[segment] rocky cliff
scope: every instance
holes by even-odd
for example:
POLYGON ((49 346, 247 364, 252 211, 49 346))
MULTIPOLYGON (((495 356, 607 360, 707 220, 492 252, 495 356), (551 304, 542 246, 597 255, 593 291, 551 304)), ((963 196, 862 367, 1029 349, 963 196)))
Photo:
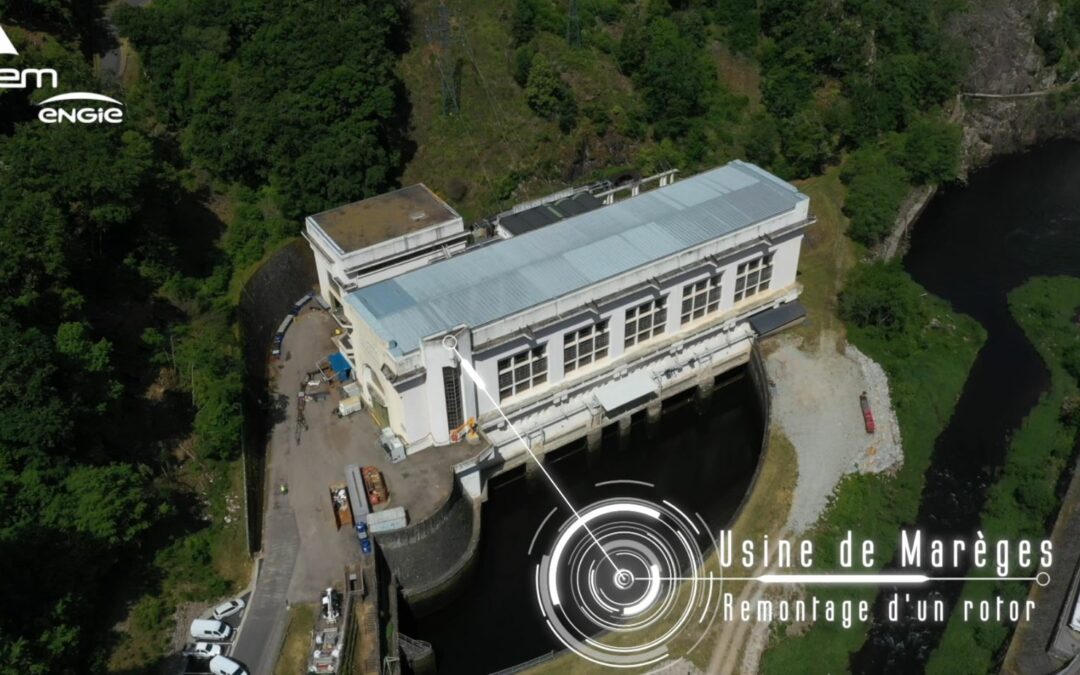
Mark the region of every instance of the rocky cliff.
POLYGON ((1059 137, 1080 137, 1080 93, 1063 93, 1054 68, 1048 66, 1035 38, 1037 28, 1057 14, 1057 0, 971 0, 966 11, 958 13, 952 20, 948 32, 968 45, 970 62, 961 90, 962 117, 965 134, 965 163, 969 168, 983 163, 995 155, 1013 153, 1038 142, 1059 137), (1005 98, 974 97, 968 94, 1009 95, 1005 98), (1044 95, 1013 97, 1018 94, 1034 94, 1038 92, 1049 92, 1044 95))

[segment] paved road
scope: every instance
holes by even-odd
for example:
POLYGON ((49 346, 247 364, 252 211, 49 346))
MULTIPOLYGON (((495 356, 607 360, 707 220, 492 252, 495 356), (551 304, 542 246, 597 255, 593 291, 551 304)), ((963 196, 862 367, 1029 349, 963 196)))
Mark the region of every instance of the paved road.
POLYGON ((267 516, 264 540, 266 548, 253 596, 248 608, 243 629, 236 643, 233 656, 246 665, 252 675, 272 675, 280 643, 287 627, 288 617, 286 610, 287 592, 291 581, 300 544, 300 537, 294 513, 288 496, 275 492, 271 498, 271 509, 267 516))

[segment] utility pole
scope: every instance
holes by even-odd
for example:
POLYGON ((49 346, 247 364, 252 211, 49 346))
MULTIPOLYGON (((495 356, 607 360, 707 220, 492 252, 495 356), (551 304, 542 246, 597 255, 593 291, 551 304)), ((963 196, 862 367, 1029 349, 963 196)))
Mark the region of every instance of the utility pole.
POLYGON ((581 26, 580 17, 579 0, 569 0, 567 19, 566 39, 569 46, 578 48, 581 44, 581 26))
POLYGON ((456 39, 453 31, 454 13, 445 4, 440 3, 436 11, 436 17, 425 23, 425 36, 429 47, 434 54, 441 81, 442 111, 443 115, 449 116, 460 112, 459 87, 460 71, 459 60, 455 52, 456 39))

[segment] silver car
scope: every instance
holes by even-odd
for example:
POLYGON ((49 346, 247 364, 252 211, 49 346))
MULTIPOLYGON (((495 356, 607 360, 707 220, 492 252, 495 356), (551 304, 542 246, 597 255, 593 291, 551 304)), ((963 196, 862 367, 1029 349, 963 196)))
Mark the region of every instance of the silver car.
POLYGON ((242 611, 245 606, 245 600, 237 598, 225 602, 215 607, 212 615, 214 619, 221 620, 234 615, 242 611))

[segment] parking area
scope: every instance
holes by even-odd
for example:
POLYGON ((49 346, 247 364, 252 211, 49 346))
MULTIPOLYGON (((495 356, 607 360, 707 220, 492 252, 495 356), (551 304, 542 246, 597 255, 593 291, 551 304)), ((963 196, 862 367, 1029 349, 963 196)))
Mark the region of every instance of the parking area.
MULTIPOLYGON (((191 637, 190 630, 190 625, 183 627, 190 642, 186 643, 183 650, 184 658, 181 673, 183 675, 206 675, 211 673, 209 666, 210 656, 203 656, 196 653, 196 642, 203 642, 220 648, 220 654, 224 656, 233 656, 233 648, 243 622, 247 608, 247 604, 250 599, 250 592, 236 597, 245 604, 240 610, 229 616, 222 618, 221 621, 232 628, 234 634, 227 640, 214 641, 206 640, 197 640, 191 637)), ((206 608, 198 615, 198 619, 213 619, 215 605, 206 608)))
POLYGON ((449 498, 453 485, 452 466, 477 455, 483 446, 466 442, 421 451, 396 464, 392 463, 378 440, 380 430, 372 417, 364 410, 342 418, 336 414, 338 402, 345 396, 342 386, 333 383, 324 399, 306 401, 303 406, 304 423, 297 434, 298 396, 315 364, 336 350, 331 338, 337 325, 329 314, 312 303, 294 319, 284 340, 281 358, 276 367, 275 392, 280 405, 288 408, 281 423, 287 427, 287 434, 275 431, 272 450, 274 464, 283 459, 289 497, 296 514, 301 540, 301 553, 289 595, 290 602, 308 602, 326 586, 328 580, 339 579, 343 567, 358 553, 355 537, 344 528, 337 530, 329 497, 329 485, 343 480, 345 465, 376 466, 382 473, 391 499, 377 508, 405 507, 410 522, 418 522, 435 512, 449 498))

